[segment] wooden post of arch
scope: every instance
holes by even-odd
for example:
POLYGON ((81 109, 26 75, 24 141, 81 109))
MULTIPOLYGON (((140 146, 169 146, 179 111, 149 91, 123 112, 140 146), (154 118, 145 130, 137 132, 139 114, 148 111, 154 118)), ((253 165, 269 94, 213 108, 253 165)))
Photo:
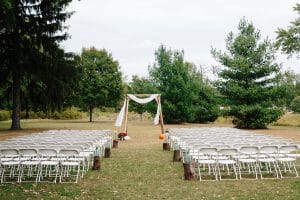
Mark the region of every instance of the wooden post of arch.
MULTIPOLYGON (((125 103, 125 119, 123 132, 126 133, 127 133, 128 121, 128 114, 129 100, 130 100, 128 96, 126 94, 125 103)), ((161 101, 161 97, 159 94, 157 97, 157 102, 161 109, 160 110, 159 118, 160 118, 159 120, 161 128, 161 134, 164 134, 164 123, 162 111, 161 101)), ((132 94, 139 97, 144 97, 149 96, 152 94, 132 94)))
POLYGON ((160 119, 159 120, 161 128, 161 134, 164 134, 165 130, 164 132, 164 122, 162 112, 161 100, 161 96, 160 95, 156 98, 158 98, 158 106, 160 106, 160 119))

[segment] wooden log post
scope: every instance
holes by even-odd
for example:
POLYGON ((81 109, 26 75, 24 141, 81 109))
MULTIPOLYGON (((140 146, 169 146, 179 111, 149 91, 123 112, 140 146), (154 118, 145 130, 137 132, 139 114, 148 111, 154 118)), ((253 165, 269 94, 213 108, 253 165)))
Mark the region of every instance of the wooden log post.
POLYGON ((168 142, 164 142, 163 145, 163 151, 170 151, 170 144, 168 142))
POLYGON ((181 160, 180 150, 174 150, 173 153, 173 162, 180 162, 181 160))
POLYGON ((100 156, 94 156, 93 165, 92 169, 95 170, 100 170, 101 168, 101 160, 100 156))
POLYGON ((194 163, 183 163, 184 173, 184 179, 187 180, 196 180, 196 176, 195 165, 194 163))
POLYGON ((113 148, 118 148, 118 140, 113 140, 113 148))
POLYGON ((105 149, 104 156, 105 158, 109 158, 111 154, 111 149, 107 147, 105 149))

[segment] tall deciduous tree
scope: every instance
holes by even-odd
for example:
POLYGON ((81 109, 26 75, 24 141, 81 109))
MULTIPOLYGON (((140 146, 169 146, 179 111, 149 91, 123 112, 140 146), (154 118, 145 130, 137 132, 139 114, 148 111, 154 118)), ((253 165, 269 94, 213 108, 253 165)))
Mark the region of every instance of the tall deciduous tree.
POLYGON ((164 112, 164 118, 167 123, 194 122, 214 121, 218 115, 215 109, 210 109, 216 107, 216 102, 214 101, 208 102, 205 96, 210 94, 203 90, 204 83, 200 74, 196 69, 194 65, 185 61, 183 51, 173 51, 166 48, 165 46, 161 45, 155 53, 156 61, 150 69, 150 76, 158 89, 162 96, 162 104, 164 112), (213 111, 216 114, 212 114, 213 111), (208 115, 212 115, 209 118, 208 115))
POLYGON ((227 100, 228 105, 230 108, 229 114, 235 117, 233 123, 239 128, 265 128, 270 123, 278 119, 282 113, 282 109, 276 106, 279 98, 280 100, 279 91, 277 86, 278 81, 277 76, 280 71, 279 65, 275 63, 275 51, 272 44, 268 39, 261 41, 261 37, 259 31, 255 29, 255 27, 244 19, 242 19, 239 24, 238 29, 238 34, 229 33, 226 42, 226 46, 228 51, 224 53, 215 49, 212 49, 212 53, 216 60, 222 64, 224 68, 219 74, 220 79, 219 87, 220 91, 227 100))
POLYGON ((1 68, 4 69, 4 74, 11 77, 13 84, 13 91, 12 122, 11 129, 20 129, 20 120, 21 100, 20 98, 22 81, 33 75, 41 76, 46 71, 45 68, 49 66, 48 61, 53 59, 53 53, 57 52, 58 48, 58 42, 66 39, 68 33, 64 32, 65 26, 62 24, 72 15, 65 10, 68 5, 72 0, 5 0, 1 1, 0 40, 1 44, 0 53, 0 57, 5 58, 1 68))
POLYGON ((104 106, 115 107, 120 99, 122 95, 123 88, 122 83, 122 75, 119 68, 119 63, 113 59, 112 55, 104 49, 99 50, 93 47, 89 48, 83 48, 81 55, 81 62, 83 73, 80 85, 81 85, 79 93, 82 103, 82 107, 88 108, 90 115, 90 122, 92 122, 92 115, 94 107, 104 106))
POLYGON ((300 53, 300 4, 296 4, 296 5, 294 8, 294 9, 298 14, 298 18, 291 22, 291 24, 288 28, 284 29, 280 28, 277 30, 278 37, 277 35, 277 46, 280 47, 283 52, 290 55, 295 54, 296 54, 299 56, 300 56, 299 51, 300 53))

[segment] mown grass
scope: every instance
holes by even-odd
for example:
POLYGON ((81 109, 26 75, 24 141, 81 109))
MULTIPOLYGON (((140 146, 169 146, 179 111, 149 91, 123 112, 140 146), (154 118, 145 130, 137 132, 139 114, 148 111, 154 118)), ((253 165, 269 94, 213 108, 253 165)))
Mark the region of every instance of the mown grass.
MULTIPOLYGON (((261 180, 251 181, 242 180, 236 181, 208 182, 190 181, 186 181, 182 179, 183 172, 182 163, 172 163, 172 152, 166 152, 162 151, 162 145, 158 138, 160 131, 160 127, 152 125, 151 121, 130 121, 128 130, 131 140, 118 143, 120 148, 112 150, 111 158, 106 158, 102 159, 101 171, 91 171, 77 184, 49 184, 43 183, 33 184, 29 183, 15 184, 4 184, 0 185, 0 199, 300 199, 300 179, 261 180)), ((30 120, 26 121, 22 121, 23 130, 15 132, 4 130, 9 128, 9 122, 0 122, 0 136, 2 139, 14 134, 27 134, 41 130, 52 129, 113 129, 113 121, 99 121, 91 123, 76 120, 72 121, 36 120, 30 120)), ((291 128, 287 127, 272 127, 268 130, 258 132, 268 133, 266 134, 289 133, 297 138, 300 133, 300 127, 291 128)), ((183 125, 169 125, 166 127, 223 126, 219 124, 210 124, 206 125, 196 124, 187 124, 183 125)))
POLYGON ((285 115, 281 117, 278 121, 274 123, 274 125, 279 126, 296 126, 300 127, 300 114, 286 113, 285 115))

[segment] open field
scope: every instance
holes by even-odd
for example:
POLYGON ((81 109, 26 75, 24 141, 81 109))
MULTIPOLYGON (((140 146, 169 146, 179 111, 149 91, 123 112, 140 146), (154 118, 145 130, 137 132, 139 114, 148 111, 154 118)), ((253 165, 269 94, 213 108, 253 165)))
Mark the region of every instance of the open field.
MULTIPOLYGON (((142 199, 248 199, 300 199, 300 179, 263 180, 249 181, 242 180, 234 181, 211 182, 187 181, 182 180, 183 171, 181 163, 172 163, 172 152, 162 152, 162 145, 158 138, 160 131, 160 127, 152 125, 152 122, 148 121, 141 122, 137 120, 129 121, 128 133, 132 139, 124 142, 119 142, 119 148, 112 150, 111 158, 102 160, 102 167, 101 171, 91 171, 77 184, 46 184, 42 183, 36 184, 27 183, 17 184, 8 184, 0 185, 0 199, 142 199)), ((27 134, 48 129, 113 129, 113 121, 99 121, 91 123, 82 121, 27 120, 29 121, 22 121, 23 130, 17 131, 8 131, 4 129, 9 128, 9 122, 0 122, 0 140, 18 135, 27 134)), ((300 140, 300 127, 279 126, 273 126, 269 129, 256 131, 256 132, 281 136, 300 140)), ((232 126, 229 124, 185 124, 183 125, 167 125, 167 127, 189 127, 212 126, 232 126)))

